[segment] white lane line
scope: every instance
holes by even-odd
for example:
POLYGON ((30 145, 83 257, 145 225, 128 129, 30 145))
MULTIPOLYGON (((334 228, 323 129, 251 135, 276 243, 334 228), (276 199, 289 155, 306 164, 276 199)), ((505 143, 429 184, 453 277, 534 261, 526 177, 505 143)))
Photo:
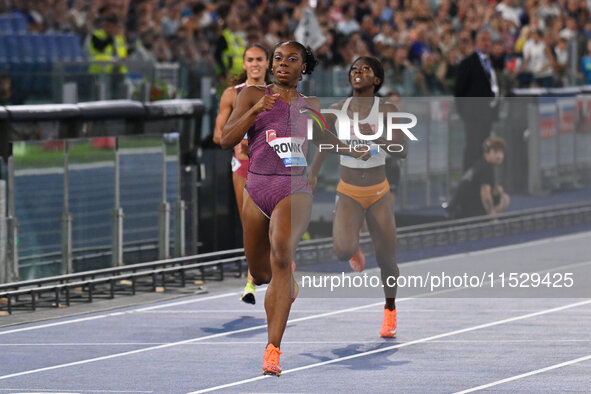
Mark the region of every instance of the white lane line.
POLYGON ((477 255, 488 254, 493 252, 502 251, 508 251, 518 249, 524 246, 529 247, 543 245, 547 245, 548 243, 557 242, 568 241, 583 238, 587 238, 591 239, 591 232, 579 232, 577 233, 554 237, 541 239, 532 241, 529 241, 522 244, 515 244, 509 245, 477 251, 467 252, 467 255, 472 256, 477 255))
POLYGON ((509 251, 524 248, 533 247, 541 245, 546 245, 553 242, 562 242, 582 238, 591 238, 591 232, 581 232, 583 233, 578 233, 531 241, 515 244, 495 247, 476 251, 466 252, 450 255, 435 257, 407 262, 399 262, 402 267, 414 266, 457 259, 463 257, 470 257, 493 253, 509 251))
MULTIPOLYGON (((211 314, 241 313, 244 316, 255 314, 264 314, 266 313, 264 309, 254 309, 248 310, 244 309, 230 310, 201 310, 182 309, 178 310, 154 311, 144 312, 148 314, 211 314)), ((411 313, 438 313, 445 314, 457 312, 457 309, 451 308, 445 308, 413 308, 411 313)), ((304 309, 295 309, 295 305, 290 311, 290 315, 297 313, 324 313, 334 309, 316 309, 312 310, 304 309)), ((534 312, 539 310, 539 308, 530 307, 532 308, 504 308, 503 312, 534 312)), ((494 311, 498 310, 498 306, 489 306, 488 308, 482 307, 481 311, 494 311)), ((363 310, 355 312, 357 313, 375 314, 375 311, 371 310, 363 310)), ((586 264, 591 263, 591 261, 584 263, 586 264)))
MULTIPOLYGON (((90 321, 110 317, 120 316, 130 314, 148 312, 158 309, 196 303, 239 295, 239 292, 232 292, 217 295, 194 299, 173 302, 135 309, 122 312, 114 312, 101 315, 95 315, 88 317, 69 320, 29 327, 24 327, 12 330, 0 331, 0 336, 8 334, 21 332, 64 325, 72 323, 76 323, 90 321)), ((467 288, 450 288, 431 293, 425 293, 412 296, 412 298, 416 298, 431 297, 437 295, 441 295, 452 292, 469 289, 467 288)), ((586 261, 552 268, 537 272, 542 273, 557 271, 587 265, 591 261, 586 261)), ((255 289, 258 293, 266 290, 266 286, 255 289)), ((400 302, 408 300, 407 298, 402 298, 396 301, 400 302)), ((368 307, 379 305, 379 303, 371 303, 368 307)), ((337 313, 345 313, 349 309, 345 309, 337 313)), ((499 283, 501 279, 496 279, 493 283, 499 283)), ((319 315, 323 316, 324 314, 319 315)))
MULTIPOLYGON (((0 376, 0 380, 41 372, 100 361, 130 355, 153 350, 157 350, 204 340, 228 336, 233 334, 247 332, 266 328, 266 324, 238 330, 224 332, 186 340, 125 352, 69 363, 11 374, 3 376, 0 376)), ((345 309, 288 320, 288 325, 293 323, 350 312, 382 305, 384 302, 378 302, 345 309)), ((442 294, 462 290, 462 288, 453 288, 436 292, 442 294)), ((396 301, 402 302, 418 298, 420 298, 420 295, 413 298, 403 298, 396 301)), ((237 293, 218 295, 219 298, 231 295, 236 295, 237 293)), ((541 313, 547 313, 550 311, 561 310, 554 308, 541 313)), ((433 295, 435 293, 426 293, 425 296, 433 295)), ((130 312, 120 312, 117 314, 121 315, 130 312)), ((399 346, 408 346, 407 342, 399 346)), ((535 316, 535 313, 524 316, 535 316)), ((583 304, 591 302, 590 300, 583 302, 583 304)), ((430 338, 436 340, 439 336, 430 338)), ((191 302, 196 300, 187 300, 191 302)))
POLYGON ((550 343, 587 343, 591 342, 591 339, 531 339, 512 339, 488 338, 490 339, 478 340, 435 340, 431 342, 438 343, 483 343, 490 344, 491 342, 498 343, 550 343))
POLYGON ((153 391, 138 391, 116 390, 100 390, 82 389, 78 390, 46 389, 16 389, 0 388, 0 391, 4 391, 17 392, 23 394, 29 394, 40 393, 47 394, 54 393, 58 394, 63 393, 116 393, 153 393, 153 391))
MULTIPOLYGON (((203 341, 210 339, 228 336, 234 334, 248 332, 267 328, 266 324, 257 326, 236 330, 219 333, 191 339, 150 347, 119 353, 83 360, 41 368, 0 376, 0 380, 3 380, 15 377, 48 371, 100 361, 136 354, 156 350, 203 341)), ((287 322, 288 325, 293 323, 326 317, 357 310, 367 308, 383 305, 383 301, 379 302, 345 309, 293 319, 287 322)), ((409 299, 401 299, 399 302, 405 300, 409 299)))
MULTIPOLYGON (((331 364, 366 356, 385 352, 417 344, 433 341, 438 339, 469 332, 530 318, 581 306, 591 304, 591 300, 587 300, 537 312, 496 321, 453 331, 402 343, 391 346, 360 353, 348 356, 317 363, 305 365, 300 367, 283 371, 283 374, 287 374, 331 364)), ((264 379, 270 377, 261 375, 253 378, 238 381, 222 385, 212 387, 192 392, 189 394, 195 394, 208 392, 237 386, 264 379)))
MULTIPOLYGON (((0 348, 5 347, 65 347, 84 347, 125 346, 156 346, 170 344, 167 342, 143 342, 141 343, 40 343, 36 344, 22 343, 0 344, 0 348)), ((537 340, 525 339, 510 339, 512 340, 493 338, 495 339, 473 340, 433 340, 432 343, 483 343, 490 344, 492 340, 496 343, 562 343, 590 343, 591 339, 541 339, 537 340)), ((282 341, 282 345, 294 345, 309 344, 313 345, 336 344, 349 344, 353 345, 376 344, 383 344, 385 340, 366 341, 350 340, 348 341, 282 341)), ((249 345, 268 344, 265 339, 260 341, 226 341, 196 342, 186 344, 191 346, 212 345, 228 346, 249 345)), ((401 344, 406 342, 397 342, 401 344)))
POLYGON ((23 327, 16 329, 1 331, 0 335, 5 335, 15 333, 28 331, 59 326, 74 323, 84 322, 89 321, 100 319, 107 317, 123 315, 123 312, 116 312, 102 315, 92 316, 83 318, 79 318, 71 320, 62 321, 35 326, 29 327, 23 327))
POLYGON ((455 393, 456 394, 461 394, 474 392, 505 383, 517 380, 535 375, 563 367, 586 361, 591 359, 591 355, 587 355, 579 358, 556 364, 550 366, 507 378, 493 382, 483 385, 475 387, 455 393))
POLYGON ((122 312, 112 312, 104 314, 94 315, 89 317, 79 318, 51 323, 44 324, 28 327, 23 327, 15 329, 3 331, 0 331, 0 335, 2 335, 53 327, 60 326, 68 324, 84 322, 110 317, 120 316, 127 314, 140 312, 173 306, 190 304, 233 296, 239 296, 240 293, 236 292, 226 293, 213 296, 174 302, 171 303, 161 304, 149 307, 144 307, 122 312))
MULTIPOLYGON (((110 317, 115 317, 130 313, 143 312, 170 307, 195 303, 233 296, 241 295, 238 291, 200 298, 161 304, 129 310, 124 312, 112 312, 100 315, 94 315, 90 317, 79 318, 51 323, 38 325, 30 327, 25 327, 4 331, 0 331, 0 336, 15 333, 71 324, 83 322, 110 317)), ((457 258, 468 255, 475 255, 485 253, 489 253, 511 249, 524 248, 550 242, 560 242, 578 238, 591 237, 591 232, 585 232, 528 242, 521 244, 504 246, 488 249, 478 252, 463 253, 415 261, 407 263, 403 263, 405 267, 443 261, 457 258)), ((257 288, 257 292, 266 290, 266 286, 257 288)))

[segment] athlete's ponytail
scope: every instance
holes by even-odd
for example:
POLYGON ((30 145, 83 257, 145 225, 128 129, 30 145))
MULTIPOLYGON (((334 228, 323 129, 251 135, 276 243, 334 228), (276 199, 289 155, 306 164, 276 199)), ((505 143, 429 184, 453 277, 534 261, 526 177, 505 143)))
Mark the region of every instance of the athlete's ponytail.
POLYGON ((305 55, 305 59, 306 68, 304 72, 304 74, 312 74, 313 71, 318 62, 313 52, 309 46, 305 46, 307 47, 304 47, 305 55))

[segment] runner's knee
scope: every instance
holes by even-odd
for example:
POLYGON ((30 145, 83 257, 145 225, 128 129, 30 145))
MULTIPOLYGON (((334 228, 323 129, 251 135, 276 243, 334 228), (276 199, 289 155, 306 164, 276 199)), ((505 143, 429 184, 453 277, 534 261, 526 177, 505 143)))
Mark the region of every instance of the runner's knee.
POLYGON ((358 242, 338 242, 335 238, 333 246, 336 255, 338 260, 346 261, 352 258, 356 253, 359 246, 358 242))
POLYGON ((271 280, 272 275, 271 274, 270 270, 255 269, 250 271, 251 275, 252 275, 254 284, 258 286, 265 284, 268 284, 271 280))

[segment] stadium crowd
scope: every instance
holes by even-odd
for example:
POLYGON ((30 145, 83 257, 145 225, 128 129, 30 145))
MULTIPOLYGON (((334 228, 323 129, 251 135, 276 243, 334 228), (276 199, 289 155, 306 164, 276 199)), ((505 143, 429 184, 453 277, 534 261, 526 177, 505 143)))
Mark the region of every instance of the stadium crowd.
POLYGON ((346 69, 357 56, 375 55, 384 63, 390 85, 403 95, 451 94, 460 61, 474 51, 476 33, 483 28, 490 32, 493 42, 490 60, 498 76, 501 93, 513 87, 550 87, 591 82, 591 0, 435 0, 236 0, 229 2, 193 0, 4 0, 0 4, 1 11, 23 14, 27 19, 29 31, 77 32, 92 59, 97 30, 107 31, 107 36, 121 36, 120 40, 112 39, 116 46, 126 46, 126 52, 116 51, 119 56, 131 60, 192 63, 199 61, 215 64, 220 80, 237 68, 226 60, 232 57, 235 48, 258 42, 270 47, 281 40, 293 38, 305 8, 312 7, 323 37, 314 49, 324 69, 338 68, 346 69))

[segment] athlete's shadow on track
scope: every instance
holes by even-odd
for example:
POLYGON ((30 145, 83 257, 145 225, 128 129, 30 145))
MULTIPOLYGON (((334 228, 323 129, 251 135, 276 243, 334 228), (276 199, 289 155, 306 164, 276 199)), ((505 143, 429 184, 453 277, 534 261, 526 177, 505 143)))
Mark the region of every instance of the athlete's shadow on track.
MULTIPOLYGON (((261 326, 266 324, 266 320, 261 318, 257 318, 252 316, 242 316, 239 318, 235 319, 228 322, 224 323, 222 327, 204 327, 200 329, 206 333, 215 334, 229 332, 248 328, 257 326, 261 326)), ((240 332, 234 334, 230 334, 229 337, 250 337, 259 333, 259 330, 250 330, 252 331, 240 332)))
MULTIPOLYGON (((391 349, 393 350, 363 356, 338 362, 341 365, 348 365, 351 370, 384 370, 394 366, 407 364, 410 361, 393 361, 389 358, 399 349, 391 349)), ((345 347, 332 350, 332 353, 337 357, 328 357, 310 353, 303 353, 303 355, 317 360, 320 362, 329 361, 335 358, 340 358, 389 347, 395 344, 395 342, 387 341, 370 347, 364 344, 352 344, 345 347)))

